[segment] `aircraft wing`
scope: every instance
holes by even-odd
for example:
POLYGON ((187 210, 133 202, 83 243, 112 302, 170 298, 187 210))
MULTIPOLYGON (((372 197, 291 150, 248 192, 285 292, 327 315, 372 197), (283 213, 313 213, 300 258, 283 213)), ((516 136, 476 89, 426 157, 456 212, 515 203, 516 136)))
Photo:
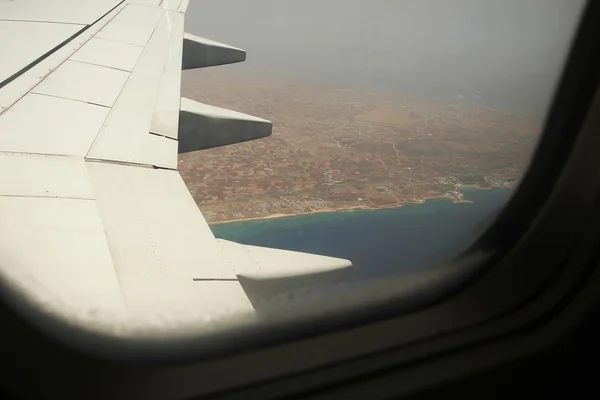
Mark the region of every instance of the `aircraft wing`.
POLYGON ((270 121, 180 98, 181 70, 244 61, 245 51, 184 33, 185 0, 55 0, 32 0, 0 3, 0 170, 0 283, 18 308, 32 312, 36 310, 79 327, 112 334, 170 332, 202 327, 224 316, 261 314, 259 308, 329 280, 341 279, 352 263, 342 259, 243 245, 215 238, 177 170, 178 154, 268 136, 271 132, 270 121), (301 276, 307 279, 284 279, 301 276))

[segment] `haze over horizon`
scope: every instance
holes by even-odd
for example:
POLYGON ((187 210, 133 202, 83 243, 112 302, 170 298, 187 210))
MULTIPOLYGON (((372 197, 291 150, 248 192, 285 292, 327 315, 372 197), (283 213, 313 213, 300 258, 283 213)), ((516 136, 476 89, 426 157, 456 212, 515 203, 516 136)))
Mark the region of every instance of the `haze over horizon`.
POLYGON ((229 68, 279 73, 298 76, 317 81, 378 90, 387 90, 429 97, 455 98, 508 107, 523 107, 531 111, 544 111, 551 96, 583 4, 582 0, 504 0, 500 1, 460 0, 300 0, 192 0, 186 16, 186 31, 201 36, 243 48, 248 54, 246 62, 229 68))

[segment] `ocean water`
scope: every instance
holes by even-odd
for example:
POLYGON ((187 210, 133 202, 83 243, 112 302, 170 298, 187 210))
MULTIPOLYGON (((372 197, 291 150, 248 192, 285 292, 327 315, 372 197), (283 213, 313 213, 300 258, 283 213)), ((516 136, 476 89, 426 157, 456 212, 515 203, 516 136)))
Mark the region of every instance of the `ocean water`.
POLYGON ((353 261, 355 276, 360 278, 386 275, 390 273, 404 273, 435 266, 452 259, 469 246, 493 220, 494 216, 506 203, 512 192, 508 189, 479 190, 471 188, 463 188, 464 198, 473 202, 454 204, 450 199, 433 199, 421 204, 410 204, 393 209, 346 211, 310 214, 298 216, 236 222, 212 225, 211 228, 216 237, 247 244, 299 251, 344 258, 353 261))

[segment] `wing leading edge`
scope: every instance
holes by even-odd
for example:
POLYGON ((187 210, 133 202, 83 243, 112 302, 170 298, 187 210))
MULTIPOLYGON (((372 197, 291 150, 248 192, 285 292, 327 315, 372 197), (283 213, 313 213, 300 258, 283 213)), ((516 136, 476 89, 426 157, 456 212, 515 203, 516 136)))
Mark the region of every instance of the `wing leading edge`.
MULTIPOLYGON (((350 261, 330 257, 244 245, 215 238, 177 170, 177 152, 194 151, 271 135, 271 121, 179 98, 181 70, 244 61, 245 51, 183 32, 186 1, 104 1, 102 10, 95 8, 95 13, 74 12, 72 0, 58 1, 49 21, 42 22, 59 32, 64 24, 86 27, 65 42, 63 37, 49 38, 49 44, 34 43, 34 34, 21 35, 19 46, 28 49, 27 56, 12 63, 14 71, 1 70, 5 82, 0 92, 0 283, 22 301, 13 303, 95 332, 119 336, 188 334, 213 329, 217 322, 236 316, 249 321, 286 300, 323 285, 346 279, 351 267, 350 261)), ((1 52, 16 45, 0 37, 1 52)), ((43 24, 31 19, 31 33, 43 24)), ((0 21, 0 31, 13 29, 4 21, 0 21)), ((22 15, 12 6, 14 15, 22 15)))

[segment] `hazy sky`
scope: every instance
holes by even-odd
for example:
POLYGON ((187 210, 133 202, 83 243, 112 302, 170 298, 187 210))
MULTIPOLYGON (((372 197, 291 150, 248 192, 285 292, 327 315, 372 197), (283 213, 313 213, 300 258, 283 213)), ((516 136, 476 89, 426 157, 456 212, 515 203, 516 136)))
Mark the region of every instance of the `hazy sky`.
POLYGON ((246 64, 234 67, 300 75, 305 78, 339 84, 414 93, 425 96, 452 97, 460 94, 473 100, 510 106, 524 106, 535 109, 545 107, 560 69, 584 0, 191 0, 186 17, 186 31, 243 48, 248 52, 246 64))

